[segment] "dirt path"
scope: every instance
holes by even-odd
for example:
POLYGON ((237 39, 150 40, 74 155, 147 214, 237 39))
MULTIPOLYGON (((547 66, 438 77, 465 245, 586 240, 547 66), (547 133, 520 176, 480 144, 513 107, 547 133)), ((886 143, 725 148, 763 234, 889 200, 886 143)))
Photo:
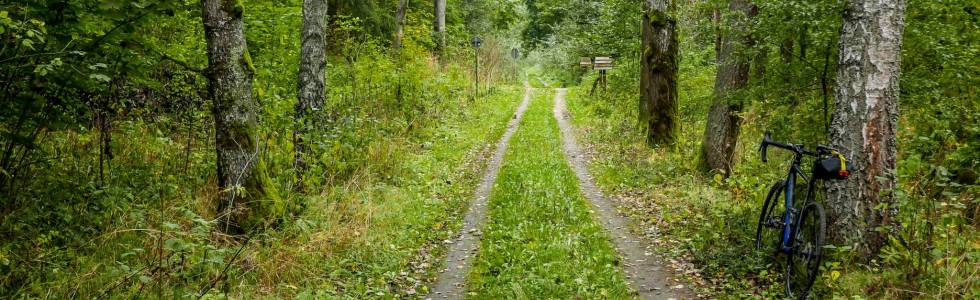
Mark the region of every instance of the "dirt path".
POLYGON ((497 144, 496 149, 489 163, 484 177, 475 194, 474 199, 465 215, 461 232, 452 242, 449 251, 443 263, 444 269, 427 297, 433 299, 462 299, 465 291, 466 276, 472 264, 473 257, 477 255, 480 231, 486 219, 488 198, 498 175, 509 141, 516 131, 529 104, 532 88, 526 88, 522 101, 519 105, 513 117, 508 124, 505 132, 497 144))
POLYGON ((617 249, 620 253, 623 260, 624 270, 633 288, 637 291, 641 299, 657 299, 688 298, 683 287, 677 288, 668 282, 669 271, 665 270, 658 257, 651 252, 649 244, 629 231, 627 220, 618 214, 613 204, 605 198, 596 186, 587 168, 587 162, 577 143, 565 103, 566 89, 557 89, 554 106, 554 115, 558 122, 562 137, 564 153, 578 179, 581 191, 591 203, 596 214, 595 218, 610 234, 617 249))

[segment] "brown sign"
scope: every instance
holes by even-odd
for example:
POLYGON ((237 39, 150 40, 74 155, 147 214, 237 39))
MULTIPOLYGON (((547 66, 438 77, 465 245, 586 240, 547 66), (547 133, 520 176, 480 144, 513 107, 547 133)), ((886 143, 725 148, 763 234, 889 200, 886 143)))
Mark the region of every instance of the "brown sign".
POLYGON ((613 69, 614 64, 614 60, 612 58, 608 57, 595 57, 594 62, 594 69, 597 70, 609 70, 613 69))
POLYGON ((589 68, 593 65, 592 64, 591 58, 587 57, 581 57, 580 60, 580 66, 583 68, 589 68))

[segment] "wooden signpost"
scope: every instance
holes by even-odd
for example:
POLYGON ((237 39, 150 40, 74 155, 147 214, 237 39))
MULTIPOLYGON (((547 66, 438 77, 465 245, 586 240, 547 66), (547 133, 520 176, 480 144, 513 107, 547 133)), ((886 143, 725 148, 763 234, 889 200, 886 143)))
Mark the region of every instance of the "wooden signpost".
POLYGON ((590 95, 594 95, 597 87, 601 85, 604 92, 606 90, 607 86, 606 71, 613 69, 614 65, 614 59, 607 57, 595 57, 592 65, 594 70, 599 70, 599 76, 594 83, 590 95))
POLYGON ((595 57, 594 62, 594 69, 596 70, 603 71, 610 70, 613 68, 613 64, 614 60, 612 58, 608 57, 595 57))
POLYGON ((581 57, 580 60, 579 66, 584 69, 587 69, 592 67, 592 59, 588 57, 581 57))

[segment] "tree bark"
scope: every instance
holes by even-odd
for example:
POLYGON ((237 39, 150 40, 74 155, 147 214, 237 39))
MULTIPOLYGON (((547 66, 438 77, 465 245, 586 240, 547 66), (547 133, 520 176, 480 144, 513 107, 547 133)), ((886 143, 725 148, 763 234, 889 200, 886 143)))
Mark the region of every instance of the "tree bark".
POLYGON ((296 190, 305 192, 306 186, 304 179, 305 174, 308 170, 307 158, 312 154, 306 137, 309 133, 318 123, 320 111, 325 100, 326 37, 325 39, 328 5, 327 0, 303 0, 303 20, 301 32, 301 48, 298 78, 298 97, 295 112, 293 139, 295 152, 294 163, 296 174, 296 190))
POLYGON ((836 243, 855 245, 859 254, 869 261, 886 242, 887 234, 875 229, 892 225, 896 214, 893 195, 888 192, 896 186, 895 172, 897 149, 896 136, 898 113, 900 65, 905 3, 901 0, 855 0, 846 2, 839 42, 839 63, 836 87, 836 100, 829 135, 831 144, 846 156, 851 176, 845 180, 828 182, 827 187, 827 200, 829 211, 829 232, 836 243))
POLYGON ((435 18, 434 23, 434 27, 436 47, 436 53, 439 55, 440 61, 443 61, 444 52, 446 44, 446 0, 434 0, 434 8, 435 10, 434 14, 435 18))
MULTIPOLYGON (((795 41, 792 35, 786 35, 779 44, 779 53, 780 61, 782 64, 782 71, 783 75, 780 76, 783 85, 787 87, 792 86, 795 79, 795 72, 793 72, 792 65, 795 53, 794 48, 795 41)), ((784 95, 789 101, 790 104, 794 106, 798 105, 798 99, 794 93, 787 93, 784 95)))
POLYGON ((405 21, 407 11, 407 7, 409 4, 409 0, 399 0, 399 3, 396 14, 396 26, 395 35, 393 39, 392 46, 393 49, 399 49, 401 45, 402 40, 405 21))
POLYGON ((702 145, 701 166, 706 171, 718 171, 729 177, 732 169, 735 148, 741 122, 742 99, 732 93, 746 86, 748 82, 750 66, 748 58, 736 55, 746 51, 741 51, 750 44, 751 40, 747 33, 748 25, 747 19, 753 11, 753 6, 747 0, 730 0, 729 5, 730 16, 726 18, 717 17, 719 22, 723 21, 728 23, 726 27, 730 29, 722 33, 716 41, 716 57, 718 65, 714 90, 714 99, 710 108, 705 131, 705 137, 702 145))
POLYGON ((647 124, 646 140, 649 145, 671 144, 675 139, 677 128, 677 72, 678 68, 677 59, 678 46, 676 29, 675 8, 675 2, 668 0, 645 0, 644 5, 644 10, 642 34, 643 50, 641 80, 640 122, 647 124))
MULTIPOLYGON (((752 62, 753 66, 753 71, 751 76, 753 80, 757 82, 764 79, 767 69, 766 69, 769 58, 768 48, 764 46, 757 48, 757 52, 752 62)), ((755 45, 755 43, 752 44, 755 45)))
POLYGON ((228 233, 239 234, 271 225, 284 214, 285 208, 274 184, 268 176, 265 163, 262 158, 258 137, 256 113, 260 109, 252 97, 251 80, 254 68, 247 50, 242 16, 244 9, 240 1, 224 0, 202 0, 202 16, 208 53, 209 65, 207 72, 209 92, 213 100, 213 110, 215 121, 215 139, 217 158, 217 170, 219 194, 218 215, 222 230, 228 233))
POLYGON ((808 45, 809 38, 808 40, 809 35, 808 24, 805 23, 801 26, 798 40, 799 42, 799 56, 801 60, 805 60, 807 56, 808 50, 808 45))

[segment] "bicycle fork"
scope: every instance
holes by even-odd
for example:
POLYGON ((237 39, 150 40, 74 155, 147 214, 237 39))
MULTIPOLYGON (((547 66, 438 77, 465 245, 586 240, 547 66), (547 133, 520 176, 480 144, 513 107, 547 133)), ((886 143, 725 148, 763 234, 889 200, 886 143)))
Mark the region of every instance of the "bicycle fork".
POLYGON ((781 253, 792 254, 793 246, 791 242, 791 238, 794 234, 793 229, 793 221, 798 212, 794 207, 792 202, 794 189, 796 181, 796 173, 791 171, 785 187, 785 204, 786 210, 784 214, 782 236, 779 249, 781 253))

